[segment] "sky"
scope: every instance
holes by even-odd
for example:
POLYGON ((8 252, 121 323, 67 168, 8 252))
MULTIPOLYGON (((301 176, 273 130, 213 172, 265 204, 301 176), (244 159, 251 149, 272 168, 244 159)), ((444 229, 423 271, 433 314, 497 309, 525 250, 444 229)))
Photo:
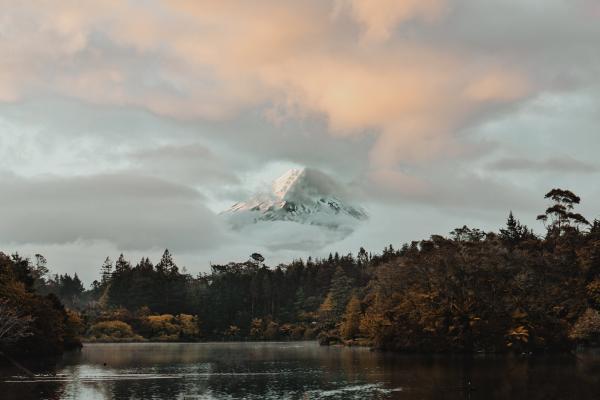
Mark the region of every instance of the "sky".
POLYGON ((582 197, 581 211, 589 220, 600 217, 600 160, 600 2, 593 0, 254 0, 250 1, 156 0, 32 1, 0 0, 0 221, 0 250, 30 256, 44 254, 53 273, 77 273, 87 284, 98 277, 98 269, 106 256, 116 259, 121 252, 134 263, 145 254, 155 260, 169 247, 179 265, 194 273, 209 271, 210 264, 246 260, 252 251, 263 252, 270 266, 300 257, 356 252, 361 245, 376 253, 386 246, 446 233, 463 224, 495 231, 504 223, 509 210, 540 233, 544 229, 534 218, 548 206, 543 194, 555 186, 570 189, 582 197), (247 197, 291 167, 314 167, 337 180, 368 212, 371 218, 344 240, 282 249, 271 249, 265 238, 240 236, 223 224, 218 212, 247 197))

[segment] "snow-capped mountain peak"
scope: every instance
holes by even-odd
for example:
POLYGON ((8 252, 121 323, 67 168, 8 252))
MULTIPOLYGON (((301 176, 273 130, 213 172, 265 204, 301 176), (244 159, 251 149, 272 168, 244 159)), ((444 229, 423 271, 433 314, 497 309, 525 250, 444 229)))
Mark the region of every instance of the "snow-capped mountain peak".
POLYGON ((327 175, 317 170, 308 168, 298 168, 289 170, 274 181, 270 188, 270 192, 258 194, 246 201, 237 203, 221 214, 228 218, 233 227, 240 228, 261 222, 276 221, 286 221, 319 226, 349 234, 357 223, 368 218, 366 212, 361 208, 351 204, 347 200, 343 188, 327 175))
POLYGON ((305 168, 295 168, 289 170, 274 181, 272 185, 272 191, 274 196, 279 199, 283 200, 288 192, 294 185, 305 173, 305 168))

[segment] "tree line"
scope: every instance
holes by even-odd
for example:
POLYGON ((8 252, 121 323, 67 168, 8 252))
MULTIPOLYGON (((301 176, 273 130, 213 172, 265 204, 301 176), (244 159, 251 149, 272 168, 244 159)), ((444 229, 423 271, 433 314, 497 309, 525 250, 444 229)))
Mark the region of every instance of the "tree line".
POLYGON ((48 317, 35 310, 54 307, 55 320, 61 320, 63 349, 76 342, 75 337, 80 334, 88 340, 110 341, 155 340, 165 341, 318 339, 322 343, 364 344, 387 350, 418 352, 527 352, 568 350, 578 345, 596 345, 600 337, 600 220, 590 222, 575 210, 581 199, 569 190, 554 189, 545 196, 552 203, 538 218, 546 227, 544 236, 538 236, 510 213, 505 226, 497 232, 487 232, 465 226, 453 230, 449 236, 433 235, 428 239, 405 244, 396 249, 390 245, 381 254, 372 254, 361 248, 357 254, 332 254, 323 259, 297 260, 269 268, 260 254, 253 254, 248 261, 211 266, 210 272, 193 276, 177 266, 168 249, 155 264, 145 257, 133 264, 121 254, 114 262, 107 257, 100 268, 100 278, 86 291, 76 275, 48 276, 45 260, 40 256, 33 262, 16 256, 0 256, 0 289, 8 309, 29 301, 39 305, 19 309, 18 317, 24 319, 19 337, 12 341, 22 348, 39 336, 49 336, 40 327, 48 317))

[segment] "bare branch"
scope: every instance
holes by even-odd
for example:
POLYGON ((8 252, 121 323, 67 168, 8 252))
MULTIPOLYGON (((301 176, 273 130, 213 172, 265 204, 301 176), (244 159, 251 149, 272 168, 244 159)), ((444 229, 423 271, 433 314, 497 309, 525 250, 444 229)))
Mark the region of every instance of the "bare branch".
POLYGON ((22 314, 15 308, 9 304, 8 300, 2 299, 0 302, 0 343, 5 344, 14 342, 20 339, 31 335, 30 328, 33 319, 31 316, 22 314))

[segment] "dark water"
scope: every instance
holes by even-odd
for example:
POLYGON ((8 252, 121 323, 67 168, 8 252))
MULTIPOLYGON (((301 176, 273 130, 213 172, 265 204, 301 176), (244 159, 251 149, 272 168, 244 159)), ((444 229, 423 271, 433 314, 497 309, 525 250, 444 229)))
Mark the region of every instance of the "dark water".
POLYGON ((588 352, 572 356, 549 356, 534 358, 507 356, 464 358, 444 356, 433 357, 392 355, 373 352, 363 348, 322 347, 310 342, 287 343, 134 344, 88 344, 79 352, 66 355, 55 364, 34 367, 39 374, 33 379, 20 376, 18 371, 10 369, 0 370, 0 399, 273 399, 553 399, 600 399, 600 354, 588 352))

